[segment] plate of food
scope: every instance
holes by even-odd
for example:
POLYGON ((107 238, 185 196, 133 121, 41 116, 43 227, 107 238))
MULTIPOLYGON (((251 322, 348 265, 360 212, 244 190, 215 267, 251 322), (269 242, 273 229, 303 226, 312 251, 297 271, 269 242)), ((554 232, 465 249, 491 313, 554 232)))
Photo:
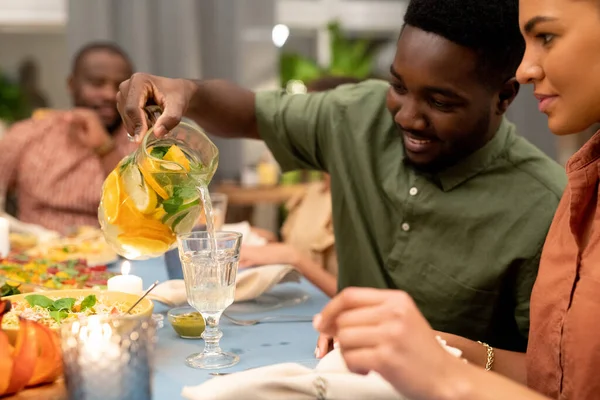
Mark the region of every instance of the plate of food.
POLYGON ((136 319, 151 318, 153 310, 153 302, 145 297, 132 311, 130 315, 125 312, 137 301, 139 296, 127 293, 80 289, 74 290, 60 290, 43 293, 23 294, 4 297, 3 300, 10 301, 11 305, 10 311, 3 316, 1 329, 8 335, 10 342, 15 340, 19 327, 19 317, 35 321, 57 331, 63 323, 66 323, 93 315, 122 317, 136 319))
POLYGON ((90 266, 85 259, 75 259, 63 261, 56 261, 46 258, 35 257, 25 254, 17 254, 11 253, 8 257, 0 258, 0 287, 6 283, 14 286, 18 286, 21 293, 37 291, 68 289, 82 289, 86 288, 105 289, 109 278, 117 274, 107 271, 107 266, 90 266))
POLYGON ((112 264, 118 261, 118 256, 107 243, 100 229, 85 226, 74 229, 69 235, 44 241, 39 243, 34 247, 27 250, 26 254, 31 256, 40 257, 54 261, 59 261, 78 260, 82 259, 86 260, 88 266, 100 266, 112 264))
POLYGON ((9 239, 10 249, 15 252, 22 252, 30 250, 34 248, 38 245, 39 241, 37 236, 32 234, 24 233, 12 233, 12 231, 9 235, 9 239))

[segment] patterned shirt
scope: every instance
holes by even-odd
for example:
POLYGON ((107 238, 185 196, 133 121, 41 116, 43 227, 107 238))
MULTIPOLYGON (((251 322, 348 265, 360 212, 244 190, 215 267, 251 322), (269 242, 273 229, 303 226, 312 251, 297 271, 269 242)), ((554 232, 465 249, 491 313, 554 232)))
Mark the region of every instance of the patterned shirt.
MULTIPOLYGON (((102 184, 107 174, 98 155, 75 140, 71 129, 79 129, 72 126, 61 117, 61 113, 54 113, 39 119, 30 119, 13 125, 0 140, 0 188, 17 191, 18 197, 18 218, 24 222, 36 224, 64 233, 72 227, 85 225, 98 226, 97 211, 100 201, 102 184)), ((120 130, 114 135, 115 149, 124 156, 132 151, 135 145, 129 142, 125 130, 120 130)))

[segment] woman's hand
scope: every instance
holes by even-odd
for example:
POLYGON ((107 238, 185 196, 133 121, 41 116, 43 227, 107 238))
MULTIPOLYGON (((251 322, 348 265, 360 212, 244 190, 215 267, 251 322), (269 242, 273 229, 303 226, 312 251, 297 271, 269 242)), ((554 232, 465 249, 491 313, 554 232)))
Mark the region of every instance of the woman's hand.
POLYGON ((246 245, 242 246, 240 254, 240 261, 239 265, 241 268, 245 268, 264 265, 279 264, 289 264, 293 265, 297 264, 300 257, 299 253, 293 246, 282 243, 271 243, 261 246, 252 246, 246 245))
POLYGON ((402 394, 412 399, 443 399, 453 393, 456 373, 465 363, 444 350, 438 342, 433 331, 408 294, 398 290, 383 290, 367 288, 350 288, 343 291, 331 301, 315 319, 315 328, 323 335, 337 338, 341 352, 350 370, 363 375, 375 370, 402 394))
POLYGON ((277 236, 272 232, 268 230, 260 228, 252 227, 251 230, 252 233, 264 239, 268 242, 270 243, 275 242, 277 242, 277 236))
POLYGON ((337 339, 336 339, 324 334, 320 334, 317 341, 317 345, 315 349, 315 358, 321 359, 335 348, 339 346, 337 339))

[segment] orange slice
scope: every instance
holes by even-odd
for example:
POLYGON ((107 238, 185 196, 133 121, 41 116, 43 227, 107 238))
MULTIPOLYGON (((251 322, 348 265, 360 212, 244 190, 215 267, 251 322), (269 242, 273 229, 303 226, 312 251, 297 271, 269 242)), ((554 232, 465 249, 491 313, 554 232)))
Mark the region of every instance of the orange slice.
POLYGON ((120 177, 116 169, 109 174, 104 183, 103 186, 101 202, 107 221, 112 224, 118 219, 121 202, 121 192, 120 177))
POLYGON ((119 243, 124 247, 129 247, 142 254, 163 253, 169 250, 170 245, 160 240, 153 239, 142 237, 132 237, 121 235, 119 235, 118 238, 119 243))
POLYGON ((144 159, 139 168, 146 182, 156 193, 160 197, 165 200, 169 198, 169 194, 167 192, 159 183, 154 177, 153 174, 159 171, 158 166, 155 166, 152 161, 148 159, 144 159))

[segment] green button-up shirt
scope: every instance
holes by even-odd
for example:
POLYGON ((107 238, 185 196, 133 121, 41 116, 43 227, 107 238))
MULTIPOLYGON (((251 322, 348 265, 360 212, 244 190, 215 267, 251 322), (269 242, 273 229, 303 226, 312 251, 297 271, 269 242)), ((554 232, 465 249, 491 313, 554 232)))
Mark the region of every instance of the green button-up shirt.
POLYGON ((455 166, 435 176, 422 175, 404 162, 403 142, 385 105, 388 83, 373 80, 356 85, 347 85, 331 91, 306 95, 287 95, 282 92, 265 92, 257 94, 256 109, 260 134, 284 170, 313 169, 328 171, 331 176, 334 227, 339 265, 339 288, 354 286, 402 289, 411 295, 433 328, 489 343, 500 348, 525 351, 529 326, 529 301, 543 243, 566 182, 564 169, 515 132, 515 126, 505 120, 492 140, 455 166))

